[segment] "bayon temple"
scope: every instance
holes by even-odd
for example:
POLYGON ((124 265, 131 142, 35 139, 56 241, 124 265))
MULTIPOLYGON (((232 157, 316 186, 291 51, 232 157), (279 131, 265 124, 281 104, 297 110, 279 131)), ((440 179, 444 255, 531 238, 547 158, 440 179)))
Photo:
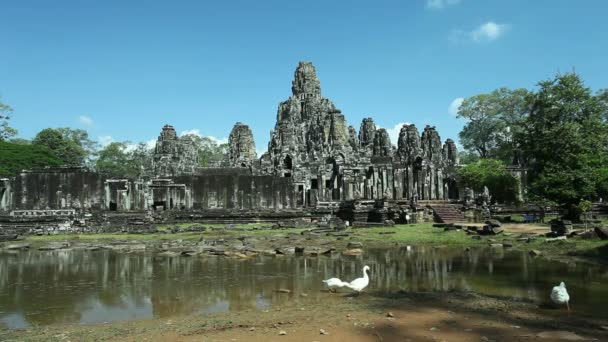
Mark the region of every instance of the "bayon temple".
POLYGON ((266 152, 257 157, 252 131, 246 124, 238 122, 230 132, 228 152, 221 164, 203 168, 199 166, 196 146, 186 137, 179 137, 172 126, 164 125, 155 146, 152 165, 141 179, 109 179, 83 168, 61 168, 24 171, 13 179, 0 179, 0 211, 14 215, 45 215, 50 212, 61 213, 164 211, 182 213, 191 217, 261 218, 272 216, 302 217, 330 211, 352 221, 381 221, 386 219, 405 221, 420 218, 421 203, 444 203, 461 198, 464 191, 459 188, 457 180, 458 153, 454 140, 448 139, 443 143, 435 127, 427 126, 420 131, 415 125, 403 125, 397 142, 391 141, 385 128, 377 128, 372 118, 363 119, 358 129, 348 124, 344 115, 331 101, 323 96, 313 63, 299 62, 291 86, 292 95, 278 106, 276 121, 266 152))

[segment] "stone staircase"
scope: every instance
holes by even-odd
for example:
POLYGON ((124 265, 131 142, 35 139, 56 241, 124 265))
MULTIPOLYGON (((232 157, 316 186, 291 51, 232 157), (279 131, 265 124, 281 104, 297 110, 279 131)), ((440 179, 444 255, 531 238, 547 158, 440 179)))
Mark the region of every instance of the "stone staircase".
POLYGON ((435 220, 440 223, 448 223, 461 222, 465 221, 464 215, 459 209, 459 205, 455 204, 441 203, 431 204, 427 205, 433 210, 435 220))

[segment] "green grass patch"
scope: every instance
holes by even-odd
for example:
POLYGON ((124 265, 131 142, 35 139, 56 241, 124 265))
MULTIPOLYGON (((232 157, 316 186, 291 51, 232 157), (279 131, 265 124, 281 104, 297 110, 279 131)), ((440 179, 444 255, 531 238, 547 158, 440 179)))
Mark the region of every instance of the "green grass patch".
POLYGON ((393 227, 379 227, 354 229, 357 235, 367 239, 388 242, 393 242, 406 243, 414 245, 456 245, 463 246, 478 245, 486 243, 480 240, 476 240, 462 231, 446 231, 442 228, 433 227, 431 223, 421 223, 423 224, 403 225, 397 225, 393 227), (381 234, 387 232, 394 232, 394 234, 381 234))

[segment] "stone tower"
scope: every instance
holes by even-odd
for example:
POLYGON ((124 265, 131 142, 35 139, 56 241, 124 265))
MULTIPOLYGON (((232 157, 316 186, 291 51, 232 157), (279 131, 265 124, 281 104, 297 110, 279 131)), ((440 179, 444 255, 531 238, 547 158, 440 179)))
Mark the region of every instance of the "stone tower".
POLYGON ((230 134, 228 142, 229 147, 228 154, 228 160, 229 166, 236 167, 249 167, 255 161, 256 155, 255 144, 252 131, 249 126, 237 121, 230 134))
POLYGON ((162 130, 157 140, 153 157, 153 174, 158 177, 175 176, 185 174, 192 174, 198 166, 198 153, 195 143, 189 139, 178 137, 173 126, 169 125, 165 125, 162 130))
POLYGON ((271 136, 266 162, 271 164, 276 173, 291 175, 296 165, 307 162, 323 161, 333 154, 352 151, 352 140, 345 119, 340 110, 336 108, 330 100, 322 96, 320 82, 317 77, 315 67, 309 62, 300 62, 296 69, 292 83, 292 95, 285 101, 279 104, 276 124, 271 136))

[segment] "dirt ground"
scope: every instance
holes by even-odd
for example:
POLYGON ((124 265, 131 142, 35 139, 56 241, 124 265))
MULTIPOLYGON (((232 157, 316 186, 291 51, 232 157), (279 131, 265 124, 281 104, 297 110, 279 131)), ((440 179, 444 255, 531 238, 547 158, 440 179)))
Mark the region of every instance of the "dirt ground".
POLYGON ((0 340, 7 341, 258 341, 350 341, 487 341, 608 341, 608 320, 580 316, 575 310, 569 316, 564 308, 539 307, 535 304, 461 293, 438 294, 434 293, 415 294, 399 293, 388 295, 365 293, 357 297, 347 293, 327 294, 327 301, 306 307, 289 306, 260 311, 249 311, 201 316, 197 315, 87 326, 77 325, 43 327, 17 331, 0 331, 0 340))
MULTIPOLYGON (((526 224, 508 223, 501 224, 501 228, 503 228, 506 233, 517 234, 544 234, 550 231, 550 228, 546 225, 537 224, 529 223, 526 224)), ((458 224, 468 226, 475 226, 482 227, 485 225, 482 223, 476 223, 458 222, 454 224, 458 224)))

